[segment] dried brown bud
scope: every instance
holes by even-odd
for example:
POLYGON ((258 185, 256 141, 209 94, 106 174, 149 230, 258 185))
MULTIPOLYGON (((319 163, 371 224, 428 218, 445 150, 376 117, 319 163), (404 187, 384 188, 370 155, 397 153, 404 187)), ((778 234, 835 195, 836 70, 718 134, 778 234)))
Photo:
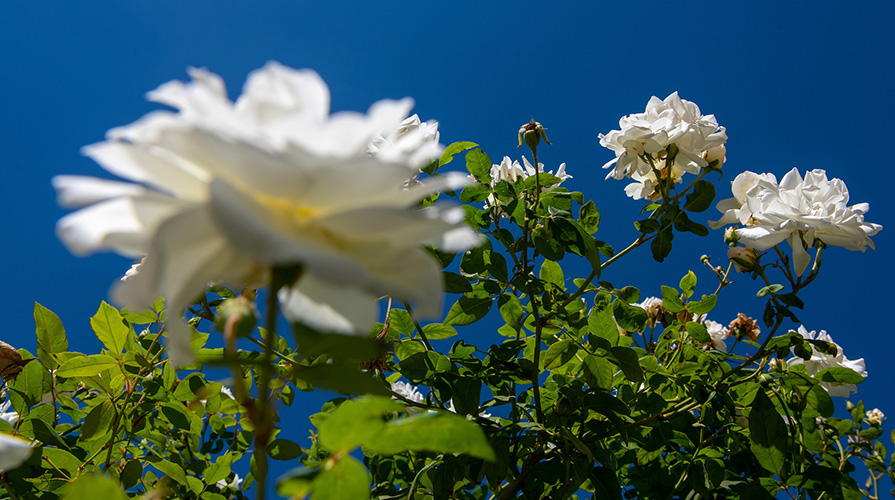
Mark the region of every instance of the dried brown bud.
POLYGON ((729 324, 729 333, 739 339, 745 337, 755 342, 759 341, 759 336, 761 331, 756 322, 742 313, 738 313, 738 317, 729 324))
POLYGON ((28 362, 32 361, 32 359, 23 361, 18 351, 10 345, 0 340, 0 377, 4 378, 7 382, 14 380, 28 362))

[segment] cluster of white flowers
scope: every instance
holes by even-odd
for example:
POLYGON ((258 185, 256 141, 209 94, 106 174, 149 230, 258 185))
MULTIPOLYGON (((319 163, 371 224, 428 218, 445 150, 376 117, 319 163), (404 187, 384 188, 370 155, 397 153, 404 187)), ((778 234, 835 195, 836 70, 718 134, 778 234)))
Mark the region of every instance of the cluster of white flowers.
MULTIPOLYGON (((546 192, 558 186, 565 180, 573 177, 565 172, 566 164, 561 163, 555 174, 553 171, 545 171, 545 165, 539 161, 537 171, 525 156, 522 157, 522 164, 517 160, 511 160, 508 156, 504 156, 500 164, 493 164, 490 171, 491 183, 492 188, 496 187, 501 181, 507 181, 513 183, 520 179, 524 180, 538 172, 554 175, 561 180, 557 183, 547 186, 542 186, 541 193, 546 192)), ((484 208, 495 207, 499 207, 500 203, 493 195, 489 195, 484 208)), ((507 214, 501 213, 502 216, 507 217, 507 214)))
POLYGON ((866 412, 865 417, 865 421, 872 426, 879 427, 885 422, 886 418, 883 412, 877 408, 866 412))
MULTIPOLYGON (((703 315, 692 315, 692 321, 703 324, 710 336, 712 341, 712 347, 721 351, 727 351, 727 346, 725 340, 729 335, 729 329, 720 323, 708 319, 703 315)), ((647 325, 652 328, 656 327, 657 322, 661 321, 661 316, 664 312, 662 299, 657 297, 648 297, 641 302, 634 305, 641 307, 647 313, 647 325)))
POLYGON ((729 331, 727 327, 717 322, 710 320, 704 320, 703 324, 706 328, 711 338, 713 347, 717 350, 726 352, 728 349, 725 340, 729 335, 729 331))
POLYGON ((663 302, 661 298, 655 297, 648 297, 636 305, 645 310, 648 318, 647 323, 651 328, 654 328, 662 313, 664 309, 662 308, 663 302))
MULTIPOLYGON (((807 371, 808 375, 813 376, 818 372, 824 369, 834 367, 844 367, 854 371, 863 377, 867 376, 864 359, 850 360, 846 358, 841 347, 833 341, 831 337, 822 329, 818 334, 814 331, 808 331, 804 326, 800 326, 798 332, 803 338, 828 342, 836 346, 838 354, 832 355, 818 351, 814 346, 809 344, 812 352, 811 358, 807 360, 797 356, 785 361, 789 366, 803 364, 807 371)), ((820 382, 821 386, 827 390, 831 396, 847 397, 853 392, 857 392, 856 384, 847 384, 839 382, 820 382)))
POLYGON ((390 132, 387 136, 379 135, 373 138, 367 149, 368 153, 376 156, 381 160, 387 162, 402 162, 405 157, 410 164, 421 165, 437 156, 440 152, 438 124, 434 119, 423 123, 416 113, 402 121, 399 126, 390 132))
MULTIPOLYGON (((431 136, 434 125, 405 120, 412 105, 411 99, 378 101, 366 114, 346 112, 330 115, 329 89, 317 74, 309 70, 294 70, 272 62, 250 75, 239 99, 231 103, 220 77, 203 69, 190 69, 192 83, 170 82, 147 94, 149 99, 176 108, 178 112, 156 111, 127 126, 110 130, 106 141, 84 148, 84 153, 110 172, 133 182, 122 182, 64 175, 53 179, 61 206, 85 208, 61 218, 57 226, 58 236, 74 254, 86 254, 106 249, 145 260, 113 290, 116 301, 129 308, 144 308, 163 295, 172 311, 182 310, 211 282, 225 282, 237 286, 259 286, 267 282, 269 269, 277 265, 300 266, 303 272, 297 282, 279 293, 286 317, 322 330, 343 333, 367 334, 379 315, 377 297, 388 295, 415 303, 420 316, 437 316, 442 304, 442 276, 439 266, 421 246, 432 245, 452 253, 478 244, 481 238, 463 222, 464 212, 458 208, 417 208, 418 202, 435 191, 459 189, 468 182, 463 174, 449 174, 404 188, 404 183, 441 149, 431 136)), ((175 364, 188 363, 192 357, 188 327, 173 314, 168 322, 170 355, 175 364)))
POLYGON ((665 178, 679 183, 684 173, 698 174, 701 169, 716 161, 719 168, 724 162, 726 153, 723 145, 727 139, 724 127, 719 126, 714 115, 702 115, 696 104, 680 98, 676 91, 663 100, 653 96, 648 103, 645 112, 628 115, 621 118, 619 122, 620 129, 599 135, 601 145, 615 152, 616 158, 606 163, 603 168, 612 170, 606 178, 622 179, 627 177, 636 181, 626 187, 625 192, 634 199, 658 199, 662 194, 656 190, 658 182, 653 166, 665 178), (669 157, 669 148, 672 144, 676 146, 673 159, 669 157), (652 166, 647 158, 647 154, 654 161, 652 166))
MULTIPOLYGON (((395 393, 411 401, 422 404, 424 401, 424 396, 419 392, 417 387, 402 381, 397 381, 391 384, 391 390, 395 393)), ((415 411, 411 406, 408 411, 415 411)))
POLYGON ((807 251, 817 239, 828 245, 840 246, 852 250, 864 251, 867 247, 876 248, 870 238, 882 229, 881 225, 865 222, 864 215, 870 208, 866 202, 849 206, 849 193, 844 183, 839 179, 828 180, 825 171, 817 169, 807 172, 804 179, 794 167, 778 184, 774 174, 757 174, 747 171, 737 176, 732 182, 733 197, 720 201, 716 207, 724 214, 720 220, 708 222, 711 227, 718 228, 728 224, 740 224, 745 227, 735 230, 739 242, 760 251, 767 250, 786 240, 793 249, 793 264, 796 274, 801 276, 807 268, 811 259, 807 251))
POLYGON ((12 407, 11 401, 7 397, 7 399, 4 403, 0 404, 0 420, 3 420, 7 422, 11 425, 15 425, 19 418, 18 414, 12 407))
MULTIPOLYGON (((234 476, 232 480, 228 482, 226 479, 221 480, 216 483, 216 486, 222 490, 231 489, 239 490, 243 481, 243 480, 239 475, 234 473, 234 476)), ((232 494, 229 498, 233 498, 232 494)))

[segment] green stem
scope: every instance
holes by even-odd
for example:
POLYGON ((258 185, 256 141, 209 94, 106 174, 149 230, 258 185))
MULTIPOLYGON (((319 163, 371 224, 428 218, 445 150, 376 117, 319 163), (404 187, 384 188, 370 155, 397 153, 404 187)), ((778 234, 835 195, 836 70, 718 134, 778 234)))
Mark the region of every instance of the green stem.
POLYGON ((414 315, 411 307, 409 303, 403 300, 403 304, 409 315, 424 345, 428 351, 435 351, 431 344, 426 335, 423 328, 419 322, 414 315))
POLYGON ((267 446, 273 423, 273 409, 270 404, 270 382, 273 377, 274 369, 271 365, 274 357, 274 344, 277 338, 276 331, 279 310, 278 293, 280 289, 296 279, 300 270, 274 267, 271 274, 271 281, 266 302, 266 310, 263 353, 260 379, 258 383, 259 393, 255 440, 255 451, 254 455, 258 473, 257 481, 258 485, 256 496, 257 500, 265 500, 268 470, 267 446))

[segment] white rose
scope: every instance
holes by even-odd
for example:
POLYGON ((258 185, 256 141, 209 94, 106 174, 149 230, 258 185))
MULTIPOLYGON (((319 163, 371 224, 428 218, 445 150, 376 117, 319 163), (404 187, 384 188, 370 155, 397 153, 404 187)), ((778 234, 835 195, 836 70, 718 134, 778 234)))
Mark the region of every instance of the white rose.
POLYGON ((849 194, 844 183, 839 179, 828 180, 825 171, 817 169, 806 173, 804 180, 794 167, 778 184, 773 174, 757 174, 747 171, 737 176, 732 183, 733 198, 721 200, 716 207, 724 214, 720 220, 708 222, 711 227, 719 228, 727 224, 739 223, 745 227, 735 230, 740 242, 759 251, 765 251, 786 240, 793 249, 793 264, 797 275, 801 276, 807 268, 811 259, 806 250, 814 244, 815 238, 828 245, 839 246, 852 250, 864 251, 867 247, 876 248, 870 238, 882 229, 881 225, 864 222, 864 215, 869 209, 867 202, 848 206, 849 194))
POLYGON ((174 318, 212 282, 226 282, 238 286, 265 283, 267 271, 275 265, 299 265, 304 273, 293 287, 281 290, 280 299, 287 317, 319 329, 343 333, 367 334, 378 316, 377 296, 388 295, 414 303, 422 316, 438 315, 443 297, 439 264, 420 246, 434 245, 445 251, 458 251, 479 243, 479 236, 463 223, 463 210, 437 207, 418 209, 418 202, 435 191, 460 188, 467 183, 463 174, 445 175, 403 190, 403 185, 439 148, 419 139, 417 150, 398 140, 383 158, 369 153, 371 142, 400 128, 413 102, 409 99, 377 101, 366 114, 345 112, 329 115, 329 89, 314 71, 294 70, 272 62, 251 74, 237 102, 229 101, 221 78, 205 70, 191 69, 192 83, 170 82, 147 94, 149 99, 176 108, 178 112, 154 111, 131 125, 109 131, 106 141, 84 148, 84 153, 110 172, 134 182, 109 181, 85 177, 60 176, 52 179, 62 206, 87 207, 61 218, 56 231, 71 252, 81 255, 108 249, 126 256, 145 257, 138 271, 116 286, 113 297, 125 307, 144 308, 163 295, 173 313, 168 323, 170 356, 177 365, 191 360, 188 325, 174 318))

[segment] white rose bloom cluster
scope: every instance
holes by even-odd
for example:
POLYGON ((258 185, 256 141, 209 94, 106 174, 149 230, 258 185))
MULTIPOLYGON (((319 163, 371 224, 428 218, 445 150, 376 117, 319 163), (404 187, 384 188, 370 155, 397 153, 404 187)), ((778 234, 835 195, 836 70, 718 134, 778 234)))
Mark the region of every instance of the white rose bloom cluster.
POLYGON ((713 347, 717 350, 727 352, 728 349, 725 340, 729 336, 729 332, 728 328, 721 324, 711 320, 705 320, 703 323, 711 338, 713 347))
POLYGON ((654 328, 663 310, 662 306, 663 302, 661 298, 655 297, 649 297, 640 302, 642 303, 634 304, 645 310, 648 318, 647 323, 651 328, 654 328))
POLYGON ((367 334, 379 315, 377 297, 388 295, 415 303, 421 316, 437 316, 442 304, 441 268, 421 246, 429 244, 453 253, 480 243, 479 236, 464 224, 460 208, 418 208, 419 201, 436 191, 459 189, 468 182, 463 174, 451 174, 403 189, 404 183, 439 151, 437 143, 426 139, 423 128, 400 134, 413 102, 409 99, 377 101, 367 113, 343 112, 330 115, 330 90, 313 70, 294 70, 272 62, 249 76, 240 98, 231 103, 221 78, 203 69, 190 69, 191 83, 170 82, 147 94, 148 98, 177 110, 152 112, 131 125, 110 130, 105 141, 84 148, 84 153, 110 172, 131 182, 62 175, 53 179, 60 205, 82 209, 60 219, 56 234, 73 253, 81 255, 104 250, 146 260, 112 291, 117 303, 130 308, 144 308, 163 295, 172 313, 168 323, 170 356, 176 365, 190 362, 188 325, 175 319, 212 281, 256 287, 265 283, 273 266, 300 266, 301 279, 279 293, 286 317, 329 332, 367 334), (370 154, 371 145, 382 137, 377 154, 370 154))
POLYGON ((0 404, 0 420, 3 420, 13 426, 15 425, 19 418, 18 414, 12 407, 11 401, 9 400, 7 395, 7 399, 4 403, 0 404))
POLYGON ((825 170, 816 169, 806 173, 804 179, 794 167, 778 183, 773 173, 757 174, 747 171, 737 176, 732 182, 733 197, 720 201, 716 208, 724 214, 720 220, 708 222, 711 227, 718 228, 728 224, 740 224, 744 227, 735 230, 740 243, 760 251, 765 251, 786 240, 793 249, 793 263, 796 274, 801 276, 807 268, 811 259, 807 251, 817 239, 828 245, 863 251, 868 247, 876 248, 870 237, 881 231, 882 225, 864 222, 864 214, 869 211, 869 204, 861 203, 849 206, 849 193, 844 183, 839 179, 828 180, 825 170))
MULTIPOLYGON (((558 177, 561 181, 549 186, 542 186, 541 191, 543 193, 557 187, 566 180, 573 177, 565 172, 566 164, 561 163, 556 172, 550 171, 545 171, 545 165, 539 161, 537 171, 525 156, 522 157, 522 164, 517 160, 511 160, 508 156, 504 156, 500 164, 493 164, 490 171, 491 183, 492 188, 496 187, 501 181, 506 181, 510 183, 514 183, 518 180, 524 180, 538 172, 550 174, 558 177)), ((493 195, 489 195, 485 207, 495 207, 500 204, 493 195)), ((506 213, 501 216, 508 216, 506 213)))
POLYGON ((411 401, 422 404, 424 401, 424 396, 419 392, 417 387, 402 381, 397 381, 391 384, 391 390, 395 393, 411 401))
MULTIPOLYGON (((808 331, 804 326, 800 326, 798 332, 803 338, 833 343, 837 349, 837 355, 832 355, 817 351, 813 345, 809 344, 812 354, 809 361, 797 356, 785 361, 788 366, 804 364, 809 376, 813 376, 818 372, 824 369, 834 367, 844 367, 854 371, 863 377, 867 377, 864 359, 850 360, 846 358, 841 347, 833 341, 831 337, 822 329, 818 334, 814 331, 808 331)), ((853 392, 857 392, 856 384, 847 384, 839 382, 820 382, 821 386, 832 396, 847 397, 853 392)))
POLYGON ((865 421, 872 426, 877 427, 881 426, 885 422, 886 418, 883 412, 877 408, 866 412, 865 417, 865 421))
POLYGON ((606 163, 603 168, 612 169, 606 178, 622 179, 626 177, 636 181, 625 188, 626 194, 634 199, 659 199, 662 194, 656 190, 658 179, 645 155, 649 155, 660 175, 675 182, 682 182, 681 177, 686 173, 697 174, 716 159, 718 168, 725 162, 724 144, 727 139, 725 128, 718 125, 714 115, 702 115, 696 103, 681 99, 675 91, 663 100, 655 96, 650 99, 643 113, 636 113, 622 117, 619 122, 620 129, 599 135, 601 145, 615 152, 616 158, 606 163), (671 165, 667 164, 670 145, 675 145, 677 152, 671 165))
POLYGON ((440 136, 437 122, 433 120, 422 122, 417 114, 414 114, 404 120, 393 130, 388 132, 386 136, 380 135, 373 138, 367 149, 369 154, 377 156, 380 160, 388 162, 393 161, 401 162, 406 157, 411 164, 425 166, 425 163, 435 158, 441 151, 439 140, 440 136))

